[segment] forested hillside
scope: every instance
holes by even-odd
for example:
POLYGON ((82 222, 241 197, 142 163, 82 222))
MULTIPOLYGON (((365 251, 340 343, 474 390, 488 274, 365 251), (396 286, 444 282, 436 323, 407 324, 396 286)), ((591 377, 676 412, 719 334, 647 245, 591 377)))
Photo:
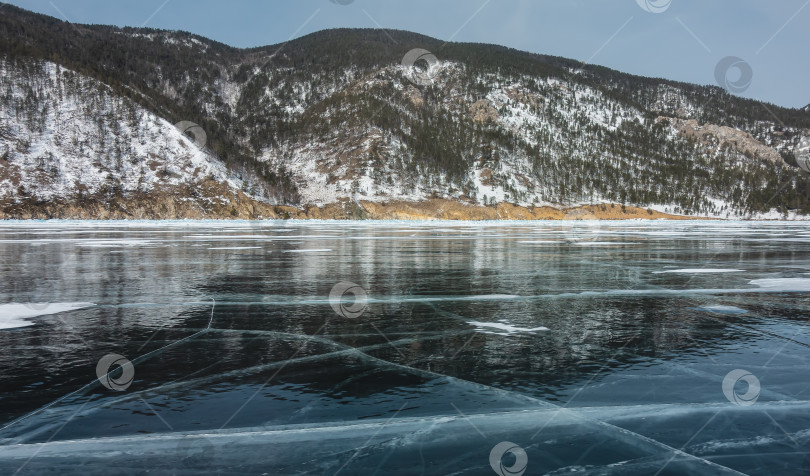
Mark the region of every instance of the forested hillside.
POLYGON ((607 202, 685 214, 747 217, 772 211, 810 213, 808 182, 796 165, 792 152, 803 135, 810 134, 810 106, 793 110, 734 96, 720 88, 638 77, 561 58, 532 54, 492 45, 448 43, 409 32, 347 29, 321 31, 284 44, 241 50, 184 32, 71 24, 6 5, 0 21, 0 155, 0 192, 6 202, 20 205, 29 200, 104 200, 115 195, 127 197, 170 186, 199 184, 211 180, 247 194, 257 202, 298 207, 328 204, 446 199, 469 204, 567 207, 607 202), (205 143, 196 145, 172 125, 181 121, 196 123, 204 131, 205 143), (403 58, 417 47, 431 53, 413 65, 402 65, 403 58))

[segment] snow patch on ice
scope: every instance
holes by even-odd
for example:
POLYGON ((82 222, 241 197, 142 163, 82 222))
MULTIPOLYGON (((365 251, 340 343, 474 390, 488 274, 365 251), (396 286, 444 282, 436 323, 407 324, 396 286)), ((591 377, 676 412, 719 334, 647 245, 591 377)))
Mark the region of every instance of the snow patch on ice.
MULTIPOLYGON (((79 241, 76 245, 80 247, 89 247, 96 248, 113 247, 152 245, 154 242, 147 240, 130 240, 122 239, 120 240, 97 240, 79 241)), ((71 241, 69 240, 60 240, 63 241, 71 241)))
POLYGON ((33 325, 35 323, 25 320, 35 317, 60 313, 89 307, 94 305, 94 303, 80 303, 54 303, 26 304, 14 303, 0 304, 0 329, 5 329, 25 327, 33 325), (36 309, 41 306, 44 309, 36 309))
POLYGON ((746 270, 738 269, 716 268, 686 268, 682 269, 678 269, 653 272, 653 274, 662 274, 671 273, 688 274, 711 273, 728 273, 743 272, 746 270))
POLYGON ((299 250, 286 250, 283 252, 288 253, 312 253, 327 252, 331 252, 334 250, 330 249, 301 249, 299 250))
POLYGON ((698 310, 706 311, 715 313, 728 314, 744 314, 749 312, 745 310, 734 306, 724 305, 709 305, 696 308, 698 310))
MULTIPOLYGON (((490 328, 497 329, 506 333, 506 334, 525 333, 539 331, 546 331, 550 330, 546 327, 524 328, 498 322, 491 322, 469 321, 467 322, 479 328, 490 328)), ((502 334, 499 332, 488 332, 483 330, 481 332, 487 333, 502 334)))
POLYGON ((810 292, 810 278, 772 278, 770 279, 759 279, 753 280, 748 283, 770 291, 799 292, 810 292))
POLYGON ((257 246, 244 246, 242 247, 212 247, 207 249, 210 250, 236 250, 255 249, 260 249, 263 247, 257 246))

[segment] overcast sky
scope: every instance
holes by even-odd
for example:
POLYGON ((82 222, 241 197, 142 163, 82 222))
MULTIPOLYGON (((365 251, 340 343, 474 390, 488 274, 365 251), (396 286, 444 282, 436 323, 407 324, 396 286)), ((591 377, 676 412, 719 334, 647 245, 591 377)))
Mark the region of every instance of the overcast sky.
MULTIPOLYGON (((77 23, 95 23, 189 31, 236 47, 252 47, 278 43, 322 29, 339 27, 390 28, 414 31, 444 40, 493 43, 528 51, 572 58, 636 74, 704 84, 717 84, 715 68, 724 57, 735 56, 749 64, 754 78, 740 95, 795 108, 810 104, 810 0, 254 0, 140 0, 136 2, 107 0, 12 0, 14 5, 77 23)), ((742 72, 735 67, 728 71, 728 80, 735 81, 742 72)))

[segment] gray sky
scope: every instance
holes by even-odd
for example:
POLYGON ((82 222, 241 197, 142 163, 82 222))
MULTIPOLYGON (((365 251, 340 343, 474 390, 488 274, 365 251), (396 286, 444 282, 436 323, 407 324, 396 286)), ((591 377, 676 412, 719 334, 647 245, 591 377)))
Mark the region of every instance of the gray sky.
MULTIPOLYGON (((715 67, 722 58, 735 55, 749 64, 754 75, 749 87, 738 94, 790 107, 802 107, 810 103, 810 0, 269 0, 265 1, 229 0, 141 0, 134 2, 103 0, 11 0, 14 5, 78 23, 94 23, 185 30, 241 48, 278 43, 322 29, 339 27, 386 28, 409 30, 445 40, 493 43, 533 52, 573 58, 635 74, 706 84, 716 84, 715 67)), ((732 82, 742 73, 733 67, 726 77, 732 82)))

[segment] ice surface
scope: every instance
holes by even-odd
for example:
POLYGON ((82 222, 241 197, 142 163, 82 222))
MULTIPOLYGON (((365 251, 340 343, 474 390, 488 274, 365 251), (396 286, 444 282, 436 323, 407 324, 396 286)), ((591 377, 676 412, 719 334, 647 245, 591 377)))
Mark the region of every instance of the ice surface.
POLYGON ((598 240, 611 246, 573 246, 566 238, 572 226, 555 222, 168 222, 46 222, 0 222, 0 298, 9 303, 36 302, 35 294, 66 304, 97 303, 81 312, 81 319, 48 319, 48 324, 0 332, 3 417, 0 445, 0 473, 108 474, 112 473, 197 474, 204 472, 255 474, 493 474, 488 454, 499 442, 510 441, 527 451, 527 474, 801 474, 808 451, 810 330, 806 323, 810 236, 801 224, 729 222, 602 222, 598 240), (94 371, 99 358, 111 352, 135 361, 135 379, 121 392, 103 388, 94 371), (368 305, 361 317, 336 315, 328 296, 339 281, 352 281, 367 290, 368 305), (724 395, 724 378, 738 368, 760 379, 760 396, 752 406, 737 405, 724 395))
POLYGON ((387 418, 347 424, 338 423, 276 428, 244 428, 239 430, 196 432, 66 441, 42 444, 0 446, 0 469, 13 471, 36 455, 31 471, 43 470, 46 461, 51 470, 70 470, 78 460, 86 474, 101 474, 102 468, 114 472, 138 467, 142 471, 172 469, 175 474, 188 474, 211 469, 210 464, 229 469, 230 473, 252 474, 258 471, 273 474, 282 474, 294 467, 297 474, 371 474, 381 465, 387 465, 386 474, 411 474, 419 468, 428 474, 492 474, 486 458, 494 443, 523 434, 532 474, 543 474, 560 466, 557 461, 571 451, 568 447, 575 441, 585 446, 601 446, 613 454, 605 460, 613 464, 639 464, 646 459, 648 469, 656 466, 660 468, 665 461, 676 458, 675 467, 688 460, 690 469, 703 474, 739 474, 707 460, 698 458, 648 440, 633 440, 629 432, 615 431, 606 439, 604 424, 584 424, 591 432, 579 433, 586 429, 577 415, 568 411, 540 412, 525 411, 495 414, 446 415, 428 418, 387 418), (190 461, 184 461, 183 443, 191 443, 207 448, 206 454, 199 454, 190 461), (540 440, 540 445, 527 443, 536 425, 543 425, 552 437, 540 440), (486 429, 484 438, 474 428, 486 429))

